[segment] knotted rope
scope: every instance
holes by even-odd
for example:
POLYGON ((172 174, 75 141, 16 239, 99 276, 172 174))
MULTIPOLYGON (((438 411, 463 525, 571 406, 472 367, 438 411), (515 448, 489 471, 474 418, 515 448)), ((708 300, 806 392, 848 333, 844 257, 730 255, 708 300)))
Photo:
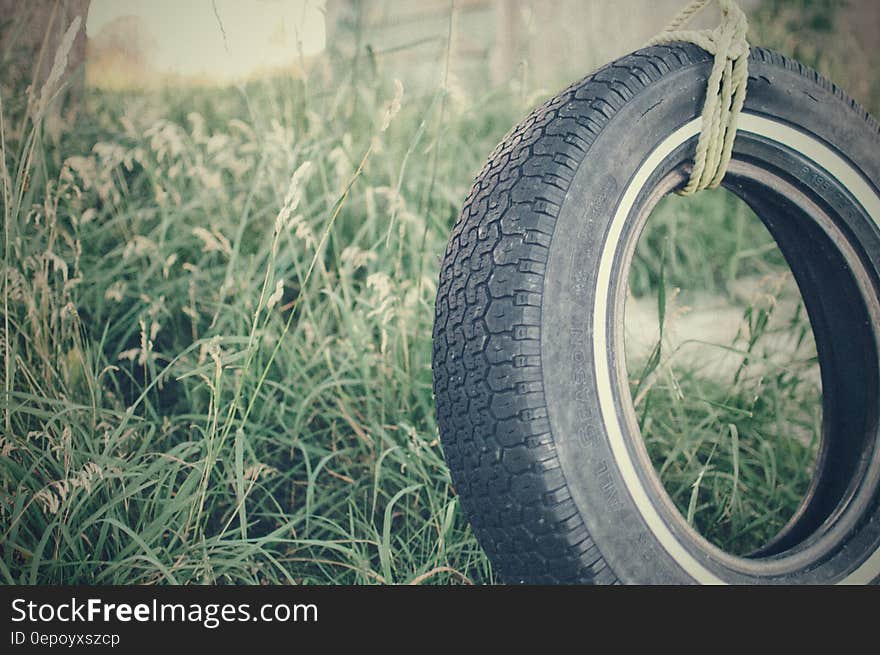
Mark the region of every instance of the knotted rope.
POLYGON ((716 0, 721 12, 721 22, 715 29, 699 30, 682 30, 688 22, 709 4, 712 0, 694 0, 682 10, 662 33, 652 39, 647 45, 656 45, 682 41, 693 43, 715 57, 709 80, 701 118, 701 130, 696 150, 692 174, 687 184, 679 193, 683 195, 690 195, 707 188, 717 188, 724 177, 731 157, 739 115, 744 105, 748 75, 749 45, 746 38, 748 26, 747 18, 734 0, 716 0))

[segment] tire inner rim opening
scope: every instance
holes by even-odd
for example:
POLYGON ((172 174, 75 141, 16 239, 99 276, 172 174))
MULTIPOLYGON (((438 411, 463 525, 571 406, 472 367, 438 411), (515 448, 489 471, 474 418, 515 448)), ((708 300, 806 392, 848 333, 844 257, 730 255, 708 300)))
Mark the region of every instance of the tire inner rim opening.
MULTIPOLYGON (((746 202, 770 231, 789 265, 803 297, 816 342, 823 388, 823 425, 813 478, 798 509, 779 534, 761 550, 746 557, 732 555, 711 544, 684 520, 663 487, 641 437, 628 384, 624 350, 624 312, 630 267, 638 240, 656 203, 686 180, 689 154, 700 127, 699 118, 687 123, 663 140, 640 166, 626 188, 605 238, 592 320, 594 353, 607 353, 594 359, 600 405, 612 452, 634 502, 650 531, 675 561, 699 583, 721 583, 724 570, 761 577, 779 576, 814 565, 832 555, 844 535, 859 528, 875 498, 880 476, 880 449, 878 445, 878 400, 880 396, 880 298, 876 271, 850 235, 858 228, 880 242, 880 196, 852 165, 814 137, 765 117, 745 112, 740 118, 736 147, 723 186, 746 202)), ((842 583, 866 583, 880 575, 880 550, 870 547, 842 583)))

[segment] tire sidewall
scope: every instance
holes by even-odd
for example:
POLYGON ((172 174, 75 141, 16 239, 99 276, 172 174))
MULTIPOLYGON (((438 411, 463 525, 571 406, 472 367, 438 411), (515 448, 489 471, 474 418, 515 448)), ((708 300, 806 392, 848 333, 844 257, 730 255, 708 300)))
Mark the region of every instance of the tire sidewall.
MULTIPOLYGON (((541 358, 548 417, 560 464, 573 500, 600 553, 623 582, 674 584, 695 582, 647 525, 617 465, 594 382, 593 361, 608 354, 593 352, 592 319, 597 295, 609 291, 597 288, 599 263, 608 244, 606 238, 612 218, 633 175, 662 139, 700 115, 710 62, 676 69, 640 93, 618 110, 592 144, 578 169, 558 213, 544 279, 541 314, 541 358)), ((802 73, 753 59, 745 112, 767 115, 795 126, 842 153, 871 181, 880 180, 877 133, 830 90, 810 81, 802 73)), ((851 564, 844 558, 832 558, 814 570, 781 578, 778 582, 825 582, 839 578, 851 564)), ((767 581, 724 569, 705 552, 687 548, 689 554, 725 582, 748 583, 767 581)), ((879 267, 877 251, 868 251, 875 268, 879 267)), ((617 261, 615 273, 623 276, 617 261)))

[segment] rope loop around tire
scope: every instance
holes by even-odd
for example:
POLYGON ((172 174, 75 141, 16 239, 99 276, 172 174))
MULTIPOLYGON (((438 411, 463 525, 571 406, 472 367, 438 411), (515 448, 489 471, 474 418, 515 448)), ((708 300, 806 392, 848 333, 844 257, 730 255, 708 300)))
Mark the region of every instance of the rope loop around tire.
POLYGON ((731 156, 739 116, 745 101, 748 72, 749 46, 747 39, 748 22, 745 14, 734 0, 716 0, 721 12, 721 22, 715 29, 701 30, 684 30, 684 26, 709 4, 712 0, 694 0, 681 11, 663 32, 649 41, 648 45, 658 45, 681 41, 693 43, 714 56, 714 63, 708 80, 706 97, 703 105, 701 130, 696 150, 693 169, 688 183, 678 193, 682 195, 691 195, 703 189, 718 187, 725 175, 731 156))

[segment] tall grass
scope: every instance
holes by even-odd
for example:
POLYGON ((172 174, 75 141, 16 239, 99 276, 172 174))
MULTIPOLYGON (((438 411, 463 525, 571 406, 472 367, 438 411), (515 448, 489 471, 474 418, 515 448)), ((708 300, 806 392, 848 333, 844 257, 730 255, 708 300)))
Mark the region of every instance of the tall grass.
POLYGON ((656 308, 656 343, 650 351, 639 354, 628 340, 627 348, 631 395, 642 436, 663 485, 685 519, 705 537, 730 553, 745 555, 768 543, 795 513, 811 481, 822 432, 822 394, 816 346, 799 291, 774 240, 749 208, 727 191, 717 190, 686 199, 668 196, 653 213, 637 247, 629 279, 632 303, 650 301, 656 308), (720 323, 733 320, 734 335, 720 323))
POLYGON ((310 583, 491 581, 491 568, 468 530, 444 464, 433 419, 429 336, 437 265, 448 227, 480 161, 526 107, 511 106, 500 92, 471 100, 467 111, 448 104, 443 86, 421 96, 376 73, 339 86, 317 74, 309 81, 278 79, 222 90, 119 95, 92 92, 85 121, 56 148, 42 138, 39 116, 29 113, 26 125, 3 126, 4 278, 3 452, 0 494, 0 579, 10 583, 310 583))

